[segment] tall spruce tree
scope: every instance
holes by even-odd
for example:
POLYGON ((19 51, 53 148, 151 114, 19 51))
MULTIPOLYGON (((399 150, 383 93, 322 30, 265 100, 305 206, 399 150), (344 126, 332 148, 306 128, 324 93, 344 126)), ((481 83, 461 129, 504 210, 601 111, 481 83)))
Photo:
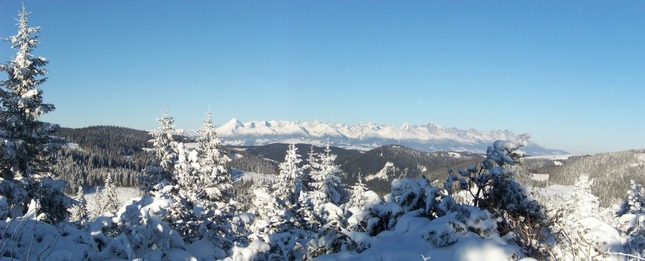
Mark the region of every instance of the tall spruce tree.
POLYGON ((43 68, 48 62, 45 58, 33 56, 32 51, 40 43, 38 33, 41 27, 28 27, 28 12, 23 8, 18 14, 18 33, 9 39, 17 53, 8 63, 0 64, 0 71, 8 73, 8 78, 0 82, 0 178, 0 194, 8 199, 11 210, 9 216, 14 217, 21 216, 31 199, 37 200, 42 207, 37 212, 45 215, 48 222, 54 223, 67 219, 67 206, 72 200, 64 194, 65 182, 55 179, 53 174, 48 171, 54 161, 56 152, 62 147, 64 141, 52 135, 60 127, 56 124, 52 124, 40 121, 40 116, 54 110, 54 105, 43 102, 42 90, 37 88, 48 80, 44 76, 47 71, 43 68))
POLYGON ((165 185, 172 183, 174 183, 173 176, 174 168, 178 158, 178 143, 176 139, 177 132, 174 126, 174 118, 170 116, 164 111, 162 117, 158 119, 159 129, 151 132, 152 139, 148 142, 152 143, 154 152, 158 162, 149 166, 145 170, 146 174, 144 182, 143 189, 147 191, 159 189, 165 185))
POLYGON ((328 141, 326 145, 325 152, 321 156, 321 161, 323 168, 323 178, 321 186, 322 190, 326 196, 327 201, 332 203, 338 205, 343 201, 346 196, 347 192, 345 187, 341 181, 342 172, 339 166, 335 164, 336 155, 331 153, 330 145, 328 141))
POLYGON ((77 194, 75 199, 77 203, 73 205, 71 209, 70 221, 77 222, 79 225, 84 226, 88 220, 90 215, 87 206, 87 201, 85 197, 84 192, 83 186, 79 186, 77 190, 77 194))
POLYGON ((362 182, 362 177, 360 172, 357 177, 357 181, 352 187, 351 185, 349 201, 346 205, 347 210, 348 209, 354 207, 360 208, 363 209, 366 201, 365 196, 365 192, 368 190, 366 185, 362 182))
POLYGON ((116 187, 112 178, 112 174, 109 172, 105 181, 105 187, 102 193, 103 193, 102 200, 104 200, 102 205, 104 206, 103 211, 107 211, 115 213, 119 210, 120 204, 118 198, 118 193, 116 187))
POLYGON ((274 193, 275 197, 278 199, 279 203, 285 207, 285 209, 292 209, 297 206, 303 187, 302 180, 303 171, 299 165, 302 161, 297 151, 297 147, 293 144, 290 144, 285 156, 284 162, 279 165, 280 171, 278 178, 278 182, 274 184, 276 187, 274 193))
POLYGON ((206 118, 204 119, 203 126, 199 131, 200 135, 198 139, 198 147, 200 171, 201 175, 199 176, 198 183, 208 199, 220 202, 227 202, 230 197, 229 193, 231 188, 232 181, 225 165, 231 160, 224 152, 221 141, 216 133, 216 129, 213 123, 211 114, 209 111, 206 118))

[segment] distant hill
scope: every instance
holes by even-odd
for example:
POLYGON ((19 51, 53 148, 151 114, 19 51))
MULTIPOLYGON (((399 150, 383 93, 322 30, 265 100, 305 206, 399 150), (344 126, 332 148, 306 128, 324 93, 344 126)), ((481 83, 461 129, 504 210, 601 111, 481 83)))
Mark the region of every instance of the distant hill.
MULTIPOLYGON (((396 178, 406 177, 417 178, 423 175, 432 180, 443 182, 447 176, 447 168, 452 167, 464 167, 482 160, 483 156, 479 154, 466 152, 424 152, 397 145, 390 145, 381 147, 364 152, 333 147, 331 148, 332 152, 338 156, 336 162, 346 175, 342 180, 347 184, 355 184, 359 173, 370 189, 382 194, 389 192, 391 182, 396 178)), ((238 147, 233 150, 241 150, 246 154, 270 160, 276 164, 283 161, 288 145, 284 144, 272 144, 262 146, 238 147)), ((311 145, 306 144, 296 144, 297 150, 306 164, 311 145)), ((314 152, 322 152, 324 148, 315 146, 314 152)))
MULTIPOLYGON (((228 122, 218 127, 217 131, 226 145, 237 146, 258 146, 276 143, 298 143, 322 146, 328 141, 334 146, 349 149, 356 149, 365 151, 387 145, 400 145, 427 152, 438 151, 465 151, 482 153, 494 140, 514 140, 517 135, 507 130, 480 131, 473 129, 464 130, 455 128, 446 128, 433 123, 429 123, 417 126, 405 124, 401 126, 381 125, 370 123, 354 125, 321 123, 317 121, 309 122, 287 121, 254 121, 243 123, 233 118, 228 122)), ((528 153, 533 155, 566 154, 561 150, 544 148, 536 144, 531 144, 524 149, 528 153)), ((189 130, 182 130, 185 136, 195 136, 198 132, 189 130)))
POLYGON ((592 193, 600 198, 600 202, 602 206, 609 206, 613 203, 617 203, 626 197, 626 192, 630 185, 630 180, 634 180, 641 184, 645 184, 645 149, 632 150, 583 156, 572 156, 565 159, 541 159, 542 164, 533 166, 530 172, 544 174, 549 174, 549 184, 573 185, 580 175, 584 174, 588 174, 591 179, 595 179, 592 188, 592 193))
POLYGON ((57 163, 53 169, 61 178, 69 182, 68 192, 75 192, 78 186, 92 187, 101 186, 108 173, 112 173, 116 184, 125 187, 134 187, 139 185, 138 177, 146 166, 155 158, 142 149, 149 145, 147 141, 151 138, 146 131, 114 126, 92 126, 83 128, 62 128, 54 134, 65 139, 69 142, 69 146, 61 151, 57 163))

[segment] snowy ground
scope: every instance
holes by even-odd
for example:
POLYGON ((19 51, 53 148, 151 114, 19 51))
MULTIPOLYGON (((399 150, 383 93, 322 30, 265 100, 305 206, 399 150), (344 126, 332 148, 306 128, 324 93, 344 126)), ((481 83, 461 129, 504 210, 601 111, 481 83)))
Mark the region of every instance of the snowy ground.
POLYGON ((275 181, 277 175, 259 173, 253 172, 244 171, 236 169, 233 169, 231 175, 232 173, 233 182, 236 183, 240 181, 252 181, 271 182, 275 181))

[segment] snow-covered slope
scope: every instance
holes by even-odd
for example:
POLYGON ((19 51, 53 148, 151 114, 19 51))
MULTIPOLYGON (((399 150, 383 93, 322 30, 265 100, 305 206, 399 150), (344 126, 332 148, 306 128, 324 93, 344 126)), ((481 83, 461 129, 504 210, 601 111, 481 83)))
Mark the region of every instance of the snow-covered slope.
MULTIPOLYGON (((455 128, 446 128, 433 123, 429 123, 417 126, 406 124, 402 126, 380 125, 369 123, 355 125, 333 124, 316 121, 310 122, 288 121, 252 121, 244 123, 236 119, 233 119, 219 127, 217 131, 226 145, 251 146, 264 145, 274 143, 306 143, 316 145, 322 145, 329 140, 332 146, 355 149, 368 150, 385 145, 398 144, 424 151, 460 151, 483 152, 494 140, 514 140, 517 135, 507 130, 480 131, 473 129, 464 130, 455 128)), ((563 154, 562 151, 546 149, 532 143, 524 150, 530 154, 563 154)), ((195 131, 183 131, 186 136, 196 135, 195 131)))

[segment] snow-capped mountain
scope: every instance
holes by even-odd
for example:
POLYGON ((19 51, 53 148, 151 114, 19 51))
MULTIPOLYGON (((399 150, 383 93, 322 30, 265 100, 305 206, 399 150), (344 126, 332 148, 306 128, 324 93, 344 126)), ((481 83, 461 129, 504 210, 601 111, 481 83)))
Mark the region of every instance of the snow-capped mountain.
MULTIPOLYGON (((352 125, 323 123, 318 121, 307 122, 291 121, 252 121, 244 123, 235 118, 217 128, 218 133, 226 145, 245 146, 254 146, 275 143, 304 143, 316 145, 324 145, 328 140, 332 146, 363 150, 368 150, 385 145, 398 144, 424 151, 459 151, 484 152, 489 145, 496 140, 514 140, 517 135, 507 130, 480 131, 473 129, 464 130, 455 128, 446 128, 433 123, 429 123, 417 126, 406 124, 402 126, 380 125, 371 122, 363 124, 352 125)), ((524 149, 527 153, 536 155, 551 154, 562 154, 564 151, 545 149, 535 144, 531 144, 524 149)), ((185 136, 194 136, 197 132, 191 131, 183 131, 185 136)))

